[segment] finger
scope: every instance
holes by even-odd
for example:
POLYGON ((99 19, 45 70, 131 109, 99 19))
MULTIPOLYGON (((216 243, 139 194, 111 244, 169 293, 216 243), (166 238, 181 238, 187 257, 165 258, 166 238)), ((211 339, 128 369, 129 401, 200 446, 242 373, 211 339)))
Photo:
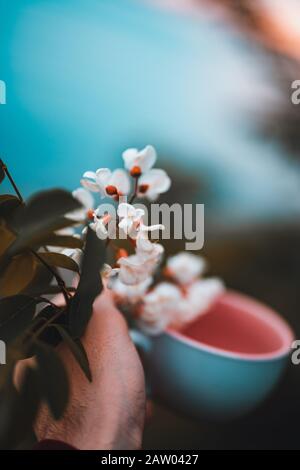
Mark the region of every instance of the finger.
POLYGON ((16 363, 14 370, 13 378, 13 382, 18 391, 19 390, 22 384, 24 377, 25 371, 27 367, 36 367, 36 362, 34 357, 22 360, 21 360, 16 363))

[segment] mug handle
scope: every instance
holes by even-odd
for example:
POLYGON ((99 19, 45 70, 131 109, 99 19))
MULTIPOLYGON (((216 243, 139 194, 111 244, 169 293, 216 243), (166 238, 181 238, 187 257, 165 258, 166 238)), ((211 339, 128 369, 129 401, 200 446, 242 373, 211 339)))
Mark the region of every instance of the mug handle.
POLYGON ((132 341, 136 347, 140 355, 143 365, 145 373, 146 387, 146 393, 148 398, 151 397, 152 393, 151 387, 149 383, 149 379, 147 371, 147 361, 151 350, 152 344, 150 338, 145 335, 141 332, 135 329, 131 329, 129 332, 130 337, 132 341))

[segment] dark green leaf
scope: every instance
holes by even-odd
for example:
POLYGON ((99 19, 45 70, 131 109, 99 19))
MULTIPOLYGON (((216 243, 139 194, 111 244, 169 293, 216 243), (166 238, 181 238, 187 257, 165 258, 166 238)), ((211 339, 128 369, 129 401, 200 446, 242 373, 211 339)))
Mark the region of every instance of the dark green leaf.
MULTIPOLYGON (((49 285, 42 288, 40 288, 37 284, 36 289, 33 285, 30 290, 26 288, 26 294, 30 295, 31 296, 36 296, 36 297, 40 296, 51 295, 60 294, 61 292, 61 287, 57 285, 49 285)), ((76 291, 76 288, 72 287, 66 287, 66 290, 71 293, 76 291)))
POLYGON ((36 371, 30 367, 26 367, 21 385, 18 393, 12 382, 12 373, 9 382, 1 393, 0 404, 0 449, 11 449, 16 447, 21 441, 25 439, 32 429, 32 425, 36 417, 41 397, 36 378, 36 371))
POLYGON ((93 303, 96 297, 103 290, 102 282, 100 274, 100 270, 105 260, 105 247, 103 242, 96 236, 95 232, 88 228, 86 242, 82 264, 81 275, 76 293, 70 302, 69 319, 69 327, 72 338, 80 338, 84 332, 92 314, 93 303))
POLYGON ((27 204, 17 213, 14 221, 14 225, 17 230, 48 230, 57 219, 64 216, 65 214, 81 207, 80 203, 72 196, 72 194, 64 190, 58 189, 54 189, 37 193, 27 201, 27 204))
POLYGON ((4 195, 0 195, 0 206, 5 202, 11 200, 18 200, 20 203, 20 201, 15 195, 9 194, 2 194, 4 195))
MULTIPOLYGON (((45 327, 45 328, 39 335, 39 339, 49 345, 55 347, 62 341, 61 336, 55 328, 52 328, 52 323, 45 327)), ((56 314, 60 311, 64 310, 64 307, 59 308, 48 305, 42 311, 41 310, 37 316, 41 321, 40 326, 42 326, 43 322, 51 320, 54 316, 56 314)), ((65 315, 61 314, 59 317, 55 318, 55 322, 61 324, 65 324, 66 320, 65 315)))
POLYGON ((53 316, 55 314, 62 308, 65 308, 63 307, 57 307, 53 305, 48 305, 42 309, 38 314, 37 317, 42 318, 43 318, 46 320, 50 320, 53 316))
POLYGON ((62 247, 73 248, 77 248, 81 249, 83 247, 83 243, 81 239, 73 236, 69 236, 52 234, 49 238, 43 240, 43 243, 47 246, 62 247))
POLYGON ((79 272, 79 267, 77 263, 71 258, 65 255, 60 253, 50 252, 47 252, 43 253, 39 253, 39 257, 43 259, 48 265, 59 268, 63 268, 69 270, 77 272, 79 272))
POLYGON ((11 248, 10 255, 15 254, 25 247, 31 246, 40 242, 47 237, 54 231, 67 226, 73 225, 74 221, 64 219, 64 215, 81 207, 80 203, 68 192, 60 189, 55 189, 38 193, 29 200, 26 205, 22 206, 15 212, 14 217, 11 223, 15 231, 19 234, 16 241, 11 248))
POLYGON ((66 329, 60 325, 56 324, 52 324, 51 327, 55 328, 59 333, 61 337, 66 344, 69 348, 84 373, 89 381, 92 382, 92 377, 86 352, 80 340, 78 339, 72 339, 70 335, 66 329))
POLYGON ((24 253, 17 256, 10 261, 4 271, 5 272, 1 272, 0 283, 0 296, 10 296, 15 295, 23 291, 30 283, 34 277, 36 271, 37 263, 35 257, 30 253, 24 253))
POLYGON ((52 273, 42 264, 38 264, 35 275, 32 281, 26 288, 22 293, 25 293, 32 296, 39 296, 48 294, 55 294, 61 292, 61 289, 56 285, 51 285, 53 277, 52 273), (53 289, 59 289, 56 291, 53 289))
POLYGON ((57 420, 62 416, 68 401, 69 391, 68 377, 66 371, 60 358, 54 349, 41 342, 36 342, 37 372, 37 378, 40 390, 43 396, 47 402, 54 418, 57 420))
POLYGON ((10 231, 8 229, 4 224, 0 224, 0 257, 4 254, 8 247, 11 245, 15 238, 15 235, 10 231))
POLYGON ((6 195, 0 195, 0 218, 1 218, 7 221, 10 221, 13 216, 15 210, 21 205, 21 201, 15 196, 8 194, 4 194, 6 195))
POLYGON ((42 246, 46 245, 47 240, 54 230, 59 230, 64 228, 69 227, 77 223, 77 222, 70 219, 64 218, 58 218, 53 224, 51 229, 43 231, 44 230, 33 232, 26 230, 22 231, 22 233, 17 236, 15 241, 9 248, 6 254, 6 258, 7 256, 11 257, 20 252, 26 248, 30 248, 37 249, 42 246))
POLYGON ((0 339, 8 343, 26 330, 34 316, 37 300, 26 295, 15 295, 17 296, 7 297, 0 300, 0 339))

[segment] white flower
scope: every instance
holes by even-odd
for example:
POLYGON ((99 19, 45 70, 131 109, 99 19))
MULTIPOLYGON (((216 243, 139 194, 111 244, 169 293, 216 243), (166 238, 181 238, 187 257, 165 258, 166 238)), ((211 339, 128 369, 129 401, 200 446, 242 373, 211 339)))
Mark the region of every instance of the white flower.
POLYGON ((183 252, 169 258, 168 258, 166 266, 168 275, 172 277, 180 284, 187 284, 193 282, 199 275, 203 274, 206 267, 206 263, 203 258, 186 252, 183 252))
POLYGON ((110 287, 118 301, 121 301, 129 303, 133 305, 137 303, 141 300, 153 281, 152 277, 148 277, 143 281, 139 284, 129 285, 124 284, 119 278, 116 279, 112 282, 110 287))
POLYGON ((163 282, 159 284, 149 293, 144 296, 143 300, 143 304, 139 313, 138 322, 139 327, 148 334, 152 335, 156 335, 164 331, 171 322, 173 318, 177 316, 177 312, 178 304, 181 302, 182 294, 179 288, 170 283, 163 282))
POLYGON ((131 255, 127 257, 123 257, 118 260, 118 265, 120 266, 119 277, 122 282, 127 285, 131 285, 138 284, 144 281, 148 277, 152 274, 156 267, 156 263, 153 259, 147 260, 143 260, 137 255, 131 255))
POLYGON ((76 221, 83 221, 88 217, 89 211, 92 211, 94 207, 94 201, 93 197, 89 191, 87 189, 83 188, 78 188, 72 192, 73 197, 79 201, 82 206, 82 207, 67 214, 65 215, 69 218, 76 221))
POLYGON ((187 300, 190 308, 193 312, 194 316, 198 316, 204 314, 224 291, 225 289, 224 283, 218 278, 206 278, 208 279, 199 280, 195 282, 188 288, 187 295, 187 300))
POLYGON ((112 196, 112 197, 117 196, 127 195, 130 190, 130 180, 127 173, 122 169, 117 169, 112 172, 107 168, 101 168, 94 172, 88 171, 84 173, 81 183, 83 187, 93 192, 99 192, 101 197, 112 196))
POLYGON ((120 219, 119 226, 126 234, 130 234, 130 232, 137 229, 141 222, 142 218, 145 213, 143 209, 137 209, 133 206, 127 203, 119 204, 117 212, 120 219))
POLYGON ((98 218, 96 214, 95 213, 94 219, 95 220, 91 223, 89 225, 92 230, 96 232, 97 237, 102 240, 106 239, 108 235, 108 231, 106 225, 107 223, 103 217, 98 218))
POLYGON ((138 197, 146 197, 150 200, 154 200, 162 193, 168 191, 171 185, 171 180, 165 171, 161 169, 151 169, 146 173, 141 176, 139 180, 138 191, 138 197))
POLYGON ((157 243, 152 243, 149 239, 145 237, 145 233, 144 232, 140 232, 136 240, 136 253, 139 257, 140 259, 144 260, 148 260, 150 259, 156 261, 154 262, 159 262, 164 252, 164 248, 161 244, 157 243))
POLYGON ((220 295, 224 292, 225 288, 223 282, 217 278, 208 278, 206 279, 200 280, 193 283, 189 286, 184 296, 178 304, 177 309, 177 315, 174 316, 170 326, 174 328, 179 328, 192 321, 196 318, 209 312, 210 309, 220 295))
POLYGON ((165 226, 161 224, 157 224, 149 226, 145 225, 142 220, 141 220, 139 224, 134 224, 131 230, 128 234, 132 239, 136 239, 141 235, 145 236, 147 232, 153 232, 159 230, 164 230, 165 226))
POLYGON ((156 160, 157 156, 156 151, 153 146, 147 145, 145 148, 139 151, 138 149, 134 148, 130 148, 124 151, 122 155, 126 169, 130 171, 134 176, 134 170, 136 170, 135 176, 139 176, 139 174, 146 172, 152 168, 156 160))
POLYGON ((102 277, 107 281, 107 286, 110 290, 116 280, 117 276, 119 272, 119 268, 113 268, 108 264, 105 263, 103 266, 101 273, 102 277))

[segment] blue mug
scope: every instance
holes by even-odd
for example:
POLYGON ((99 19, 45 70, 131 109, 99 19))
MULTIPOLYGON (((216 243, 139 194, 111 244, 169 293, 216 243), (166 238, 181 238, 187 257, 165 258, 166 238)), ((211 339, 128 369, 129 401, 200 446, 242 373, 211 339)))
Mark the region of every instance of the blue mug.
POLYGON ((170 329, 158 336, 150 337, 137 330, 131 332, 132 339, 141 353, 146 372, 147 384, 153 398, 178 411, 194 418, 206 418, 222 420, 235 418, 251 411, 267 397, 280 378, 286 366, 294 337, 293 332, 283 318, 266 306, 248 297, 232 291, 227 291, 205 315, 201 315, 194 321, 180 330, 170 329))

